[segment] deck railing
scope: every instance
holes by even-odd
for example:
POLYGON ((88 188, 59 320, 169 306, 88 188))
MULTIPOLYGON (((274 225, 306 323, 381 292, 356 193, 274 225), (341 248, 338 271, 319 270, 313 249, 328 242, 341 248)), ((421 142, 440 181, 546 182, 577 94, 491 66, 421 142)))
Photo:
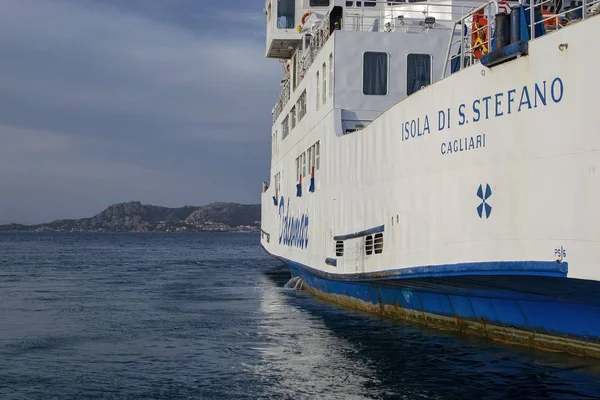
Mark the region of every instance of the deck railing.
MULTIPOLYGON (((447 24, 443 25, 438 24, 439 21, 451 21, 469 10, 463 6, 453 6, 450 1, 434 2, 419 2, 409 3, 391 2, 387 0, 372 2, 385 4, 386 8, 382 10, 370 7, 345 8, 342 15, 341 26, 336 28, 346 31, 381 32, 392 32, 397 29, 424 31, 431 29, 449 29, 447 24), (434 17, 433 23, 425 17, 434 17)), ((329 39, 331 30, 330 23, 330 13, 328 13, 323 20, 312 29, 305 32, 303 38, 305 45, 299 50, 296 68, 291 68, 295 76, 294 82, 296 86, 300 84, 322 49, 329 39)), ((291 76, 287 75, 283 84, 283 89, 273 110, 273 123, 277 120, 290 98, 292 88, 290 84, 291 76)))
POLYGON ((289 79, 284 81, 282 91, 281 91, 277 102, 273 110, 273 122, 275 122, 280 115, 283 109, 287 103, 290 99, 291 95, 291 90, 290 83, 289 79))
MULTIPOLYGON (((469 7, 467 2, 453 4, 450 0, 403 3, 386 1, 376 1, 387 5, 384 9, 366 7, 344 8, 340 29, 346 31, 377 32, 393 32, 399 30, 417 32, 424 32, 430 29, 442 29, 449 30, 450 37, 445 64, 443 70, 443 76, 448 75, 448 69, 457 70, 479 62, 480 55, 492 50, 492 39, 495 28, 495 16, 499 11, 498 0, 490 0, 476 7, 469 7), (478 22, 482 17, 488 22, 484 25, 478 22), (482 38, 478 42, 475 37, 482 38)), ((542 18, 536 18, 534 14, 544 6, 554 5, 554 0, 533 0, 533 7, 525 4, 524 11, 530 14, 529 20, 535 22, 527 26, 531 38, 540 37, 535 28, 544 23, 546 34, 560 29, 573 23, 600 13, 600 0, 580 0, 576 7, 567 7, 556 13, 542 12, 542 18)), ((307 72, 330 37, 330 13, 312 30, 304 33, 303 41, 305 45, 299 50, 296 68, 291 68, 295 76, 294 82, 296 86, 302 82, 307 72)), ((274 108, 273 121, 277 120, 291 96, 291 76, 288 74, 277 103, 274 108)), ((530 0, 521 0, 522 4, 530 0)))
POLYGON ((491 0, 477 7, 473 8, 454 22, 454 25, 447 49, 446 61, 443 70, 442 77, 446 76, 448 67, 451 66, 452 71, 463 68, 477 62, 481 55, 487 53, 491 47, 491 41, 495 27, 495 20, 494 16, 498 13, 498 4, 496 0, 491 0), (483 18, 486 23, 481 23, 483 18))
MULTIPOLYGON (((536 38, 536 26, 543 24, 547 33, 559 30, 569 25, 586 19, 595 15, 600 14, 600 0, 580 0, 575 7, 568 6, 564 7, 562 11, 555 13, 544 11, 542 13, 542 19, 530 25, 530 38, 536 38)), ((525 7, 525 10, 530 13, 530 20, 535 22, 535 12, 536 8, 542 8, 546 6, 555 4, 552 0, 540 0, 534 3, 534 7, 525 7)))
MULTIPOLYGON (((479 62, 477 50, 482 48, 482 44, 478 43, 475 47, 472 38, 483 29, 487 30, 487 35, 483 35, 486 39, 482 41, 488 50, 492 51, 491 41, 495 27, 495 16, 498 12, 498 4, 495 0, 491 0, 487 3, 472 10, 462 17, 455 21, 453 33, 449 42, 446 60, 443 71, 443 76, 447 76, 449 66, 452 72, 479 62), (474 30, 474 19, 482 13, 488 22, 487 27, 474 30)), ((527 18, 530 22, 525 27, 529 40, 557 31, 569 25, 600 13, 600 0, 580 0, 578 5, 574 7, 568 6, 557 12, 550 12, 543 9, 552 7, 556 4, 554 0, 533 0, 533 7, 528 0, 522 0, 523 12, 527 13, 527 18)))

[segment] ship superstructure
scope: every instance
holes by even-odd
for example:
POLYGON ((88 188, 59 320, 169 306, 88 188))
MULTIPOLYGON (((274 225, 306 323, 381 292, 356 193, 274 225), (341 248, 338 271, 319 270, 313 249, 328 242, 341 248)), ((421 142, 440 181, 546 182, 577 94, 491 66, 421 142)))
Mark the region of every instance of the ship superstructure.
POLYGON ((266 56, 280 60, 283 70, 282 91, 273 109, 271 181, 262 188, 262 244, 269 253, 285 262, 304 288, 323 298, 383 314, 432 325, 476 333, 503 340, 600 356, 600 212, 600 129, 594 98, 600 90, 598 42, 600 35, 600 0, 564 3, 559 0, 536 1, 534 5, 491 1, 415 1, 268 0, 265 4, 267 24, 266 56))

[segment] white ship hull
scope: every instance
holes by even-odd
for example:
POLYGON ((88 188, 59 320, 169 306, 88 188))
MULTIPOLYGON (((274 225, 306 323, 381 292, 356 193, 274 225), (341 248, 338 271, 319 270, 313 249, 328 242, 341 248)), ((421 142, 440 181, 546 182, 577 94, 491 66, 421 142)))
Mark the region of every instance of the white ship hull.
MULTIPOLYGON (((306 133, 282 145, 271 169, 294 176, 297 151, 320 141, 320 165, 314 176, 314 191, 310 191, 310 176, 298 188, 296 179, 282 180, 279 188, 272 184, 262 196, 262 244, 268 252, 289 265, 293 275, 302 279, 303 287, 324 298, 375 312, 450 329, 456 329, 508 341, 590 355, 600 356, 600 145, 599 66, 600 18, 594 17, 529 42, 529 55, 491 68, 476 64, 436 82, 390 107, 362 130, 344 135, 343 89, 352 83, 336 79, 333 106, 302 122, 306 133), (378 232, 382 235, 382 252, 364 252, 378 232)), ((336 49, 345 40, 352 40, 351 32, 336 32, 326 45, 336 49)))

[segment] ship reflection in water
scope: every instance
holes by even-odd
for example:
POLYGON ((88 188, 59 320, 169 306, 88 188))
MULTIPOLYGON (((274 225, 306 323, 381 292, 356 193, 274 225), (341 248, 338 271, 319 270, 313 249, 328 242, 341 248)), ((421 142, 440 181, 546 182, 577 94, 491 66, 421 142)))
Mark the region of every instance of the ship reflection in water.
POLYGON ((260 308, 263 315, 259 325, 263 346, 257 349, 261 355, 261 360, 247 366, 249 372, 256 374, 272 384, 265 395, 281 398, 357 399, 390 398, 423 399, 504 398, 600 398, 600 361, 563 354, 543 352, 429 329, 399 322, 387 320, 329 304, 298 290, 301 282, 293 281, 284 266, 265 273, 265 284, 262 288, 260 308))

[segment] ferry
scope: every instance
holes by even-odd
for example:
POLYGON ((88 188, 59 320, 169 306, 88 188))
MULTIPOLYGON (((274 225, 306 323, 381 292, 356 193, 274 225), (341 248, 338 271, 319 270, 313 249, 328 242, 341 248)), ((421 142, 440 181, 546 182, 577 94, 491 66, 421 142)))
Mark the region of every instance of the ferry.
POLYGON ((288 265, 296 286, 333 303, 433 327, 487 337, 493 340, 600 358, 600 108, 596 99, 600 93, 600 0, 525 0, 521 2, 461 0, 355 1, 329 0, 266 0, 264 11, 266 15, 266 57, 280 61, 282 67, 281 92, 272 111, 270 181, 262 186, 261 246, 271 255, 288 265))

